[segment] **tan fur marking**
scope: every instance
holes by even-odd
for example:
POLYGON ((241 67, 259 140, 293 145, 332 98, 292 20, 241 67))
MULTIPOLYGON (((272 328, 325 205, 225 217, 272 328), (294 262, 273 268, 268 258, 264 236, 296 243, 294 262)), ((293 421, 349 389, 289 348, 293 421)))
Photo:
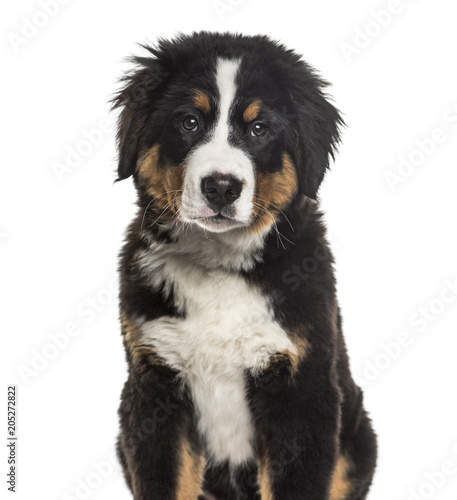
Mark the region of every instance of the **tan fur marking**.
POLYGON ((171 214, 178 214, 182 202, 182 198, 184 178, 184 166, 178 165, 180 166, 175 166, 170 169, 167 169, 165 176, 165 186, 167 190, 167 197, 169 205, 171 208, 171 214))
POLYGON ((261 102, 260 100, 256 100, 248 105, 243 114, 243 120, 248 123, 256 119, 259 114, 261 107, 261 102))
POLYGON ((124 312, 121 312, 120 317, 122 332, 124 336, 124 343, 128 351, 131 353, 134 363, 139 363, 142 359, 152 364, 162 364, 162 361, 157 356, 153 348, 142 343, 141 333, 139 327, 134 322, 130 320, 124 312))
POLYGON ((285 365, 290 364, 289 372, 291 376, 290 382, 293 382, 294 376, 297 372, 301 362, 305 357, 308 351, 308 344, 304 338, 294 334, 289 334, 289 336, 296 348, 296 353, 288 349, 277 353, 271 356, 269 363, 265 369, 275 370, 280 367, 284 367, 285 365))
POLYGON ((139 158, 139 176, 142 183, 147 190, 148 194, 156 198, 157 203, 158 202, 166 200, 166 194, 164 184, 164 174, 163 169, 160 168, 159 163, 159 145, 157 144, 139 158))
POLYGON ((348 460, 344 456, 340 456, 338 459, 337 464, 335 468, 332 481, 330 495, 330 500, 346 500, 352 488, 352 484, 348 478, 348 474, 350 467, 348 460))
POLYGON ((204 92, 200 90, 196 90, 194 96, 193 102, 195 107, 201 110, 204 114, 208 114, 211 110, 211 105, 209 95, 204 92))
POLYGON ((178 485, 176 499, 179 500, 195 500, 202 492, 202 488, 204 468, 204 459, 202 455, 198 455, 193 452, 189 443, 187 440, 183 440, 180 452, 180 464, 178 480, 178 485))
POLYGON ((273 494, 271 489, 271 485, 270 481, 268 467, 269 469, 269 462, 267 458, 264 458, 259 465, 258 476, 258 482, 261 496, 261 500, 273 500, 273 494))
POLYGON ((160 146, 156 144, 148 151, 142 155, 139 161, 139 173, 140 181, 146 189, 148 194, 154 198, 154 205, 157 210, 161 210, 160 222, 164 222, 171 221, 178 213, 179 208, 181 204, 182 190, 184 175, 184 165, 176 165, 166 168, 159 163, 159 150, 160 146))
POLYGON ((278 172, 267 174, 256 173, 256 188, 254 196, 254 212, 256 216, 256 222, 250 229, 259 232, 263 227, 271 225, 274 221, 277 214, 286 207, 296 193, 298 188, 298 182, 296 169, 289 155, 284 152, 282 158, 282 169, 278 172))
POLYGON ((292 373, 294 374, 297 372, 300 362, 304 359, 307 354, 308 350, 308 346, 307 342, 303 337, 296 335, 292 335, 291 339, 295 346, 297 351, 295 353, 288 350, 284 351, 284 354, 288 356, 291 362, 292 366, 292 373))

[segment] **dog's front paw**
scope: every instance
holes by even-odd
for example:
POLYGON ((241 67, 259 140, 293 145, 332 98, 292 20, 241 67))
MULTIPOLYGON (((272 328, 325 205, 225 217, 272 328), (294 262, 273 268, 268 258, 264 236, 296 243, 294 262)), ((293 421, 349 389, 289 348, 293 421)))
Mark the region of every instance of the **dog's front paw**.
POLYGON ((253 380, 256 386, 273 392, 282 390, 285 384, 289 385, 289 384, 293 383, 294 376, 296 369, 296 364, 291 353, 287 352, 277 352, 271 356, 267 365, 261 370, 252 374, 253 380))

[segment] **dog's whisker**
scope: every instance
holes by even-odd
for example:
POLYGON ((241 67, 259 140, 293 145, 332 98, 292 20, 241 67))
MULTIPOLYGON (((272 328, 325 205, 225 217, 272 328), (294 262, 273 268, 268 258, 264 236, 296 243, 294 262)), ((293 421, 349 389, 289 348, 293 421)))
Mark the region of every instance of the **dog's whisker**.
POLYGON ((154 222, 148 226, 150 228, 154 226, 161 218, 169 213, 172 209, 171 202, 170 202, 166 204, 160 215, 156 218, 154 222))
POLYGON ((291 228, 291 229, 294 233, 295 231, 289 219, 286 215, 283 210, 282 210, 276 205, 270 201, 264 200, 255 195, 255 198, 259 201, 263 201, 261 202, 267 203, 277 209, 282 214, 289 224, 291 228))
MULTIPOLYGON (((143 214, 142 220, 141 222, 140 229, 142 229, 146 215, 147 212, 150 206, 158 197, 174 192, 175 191, 162 191, 164 192, 160 193, 153 198, 151 200, 148 204, 143 214)), ((182 190, 178 190, 176 191, 180 191, 182 190)))
POLYGON ((279 230, 276 222, 272 213, 267 209, 261 205, 255 202, 253 202, 257 207, 265 211, 272 219, 275 230, 277 234, 277 239, 278 249, 279 247, 279 241, 285 251, 286 249, 283 242, 282 243, 282 238, 286 239, 288 241, 293 244, 295 244, 294 243, 287 239, 285 236, 281 234, 279 230))
MULTIPOLYGON (((276 230, 283 239, 284 239, 293 245, 295 245, 295 243, 294 242, 290 240, 281 233, 278 228, 277 225, 276 221, 274 220, 273 220, 276 230)), ((256 204, 258 207, 263 209, 267 211, 270 215, 274 219, 274 217, 272 213, 260 204, 256 204)))

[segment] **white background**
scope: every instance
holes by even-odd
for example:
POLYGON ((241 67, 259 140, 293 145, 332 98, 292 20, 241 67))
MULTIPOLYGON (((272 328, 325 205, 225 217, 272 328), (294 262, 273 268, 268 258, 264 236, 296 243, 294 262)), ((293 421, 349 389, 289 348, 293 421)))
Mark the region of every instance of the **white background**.
MULTIPOLYGON (((128 66, 121 59, 138 50, 137 43, 202 29, 267 34, 303 54, 333 85, 331 91, 347 122, 340 153, 322 188, 321 197, 335 254, 339 293, 353 373, 365 390, 367 406, 380 439, 379 462, 370 500, 453 499, 457 493, 456 321, 457 317, 456 154, 457 121, 456 12, 452 0, 380 1, 355 0, 310 2, 243 0, 151 2, 136 0, 125 2, 76 0, 54 5, 51 18, 39 1, 2 2, 2 24, 0 238, 2 373, 1 406, 6 413, 7 383, 17 383, 19 400, 18 486, 15 498, 57 500, 81 498, 119 500, 131 498, 112 455, 118 424, 116 412, 126 369, 117 316, 115 268, 124 230, 134 211, 134 195, 130 180, 114 185, 115 172, 114 115, 106 103, 117 87, 116 80, 128 66), (70 149, 83 151, 79 163, 58 176, 55 164, 66 164, 70 149), (415 165, 398 173, 401 157, 409 158, 415 165), (86 134, 102 126, 105 131, 91 134, 96 143, 88 148, 86 134), (385 179, 388 172, 398 175, 393 186, 385 179), (423 143, 433 135, 441 140, 439 144, 423 143), (427 155, 421 154, 418 143, 429 145, 427 155), (435 474, 447 461, 447 475, 435 474), (73 338, 61 332, 77 328, 73 338), (399 346, 398 339, 408 339, 408 345, 399 346), (52 347, 51 334, 61 346, 52 347), (418 323, 421 313, 429 318, 418 323)), ((6 491, 6 416, 1 418, 1 495, 6 491)))

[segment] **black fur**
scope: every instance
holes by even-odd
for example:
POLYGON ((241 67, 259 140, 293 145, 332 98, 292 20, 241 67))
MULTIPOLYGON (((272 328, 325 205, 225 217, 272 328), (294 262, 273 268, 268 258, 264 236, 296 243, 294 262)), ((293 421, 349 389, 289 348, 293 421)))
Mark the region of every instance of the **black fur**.
MULTIPOLYGON (((272 304, 275 318, 286 332, 292 332, 308 344, 307 353, 295 371, 288 356, 278 356, 260 376, 246 372, 246 392, 256 432, 255 452, 257 460, 231 473, 227 464, 206 467, 203 487, 208 497, 220 500, 364 500, 371 482, 376 462, 376 439, 362 402, 362 393, 352 380, 341 327, 341 319, 336 297, 332 255, 325 238, 325 230, 317 205, 317 192, 339 140, 340 115, 324 94, 326 83, 295 53, 263 36, 249 37, 204 32, 167 41, 162 39, 156 48, 146 47, 151 56, 132 58, 138 68, 123 79, 125 84, 114 100, 114 106, 122 108, 118 132, 119 157, 118 180, 133 176, 139 195, 139 212, 128 233, 121 257, 121 310, 127 317, 151 320, 164 316, 180 316, 172 295, 150 286, 138 267, 137 252, 157 240, 173 246, 174 233, 156 222, 160 215, 138 174, 137 164, 141 154, 160 142, 160 163, 171 168, 182 163, 191 150, 206 140, 206 132, 217 117, 214 105, 208 116, 202 117, 203 128, 196 136, 185 136, 177 131, 177 121, 169 118, 189 114, 192 88, 204 89, 216 101, 214 67, 217 57, 242 59, 234 117, 237 124, 229 141, 248 153, 261 173, 274 173, 280 169, 282 151, 286 151, 293 160, 298 176, 298 190, 286 209, 277 215, 277 228, 282 237, 279 245, 276 231, 270 230, 255 267, 240 272, 251 287, 259 287, 272 304), (265 105, 263 118, 272 124, 267 141, 249 141, 241 119, 236 119, 252 99, 260 99, 265 105), (342 453, 350 464, 347 480, 351 488, 346 497, 330 497, 331 482, 337 459, 342 453), (268 476, 272 497, 261 498, 258 486, 258 466, 268 458, 268 476)), ((197 433, 195 408, 189 391, 183 390, 176 373, 161 360, 145 356, 133 357, 130 344, 126 342, 130 374, 122 395, 119 449, 120 460, 136 500, 183 500, 176 495, 180 458, 177 453, 181 436, 186 436, 195 454, 204 453, 204 439, 197 433)))

